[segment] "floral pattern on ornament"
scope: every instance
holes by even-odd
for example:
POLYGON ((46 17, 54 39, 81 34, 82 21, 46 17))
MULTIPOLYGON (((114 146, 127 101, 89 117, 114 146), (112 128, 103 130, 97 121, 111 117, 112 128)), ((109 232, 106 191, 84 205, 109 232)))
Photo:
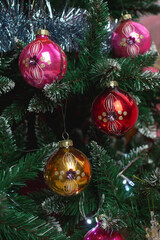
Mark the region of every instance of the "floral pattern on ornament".
POLYGON ((141 42, 141 38, 142 39, 145 37, 141 34, 140 36, 138 33, 135 33, 135 28, 132 24, 128 23, 126 23, 122 29, 122 33, 124 34, 126 38, 122 38, 120 44, 121 46, 126 47, 127 47, 127 51, 128 55, 133 57, 138 55, 140 50, 138 45, 136 44, 141 42))
POLYGON ((65 174, 66 180, 64 183, 64 186, 63 187, 64 191, 68 193, 70 195, 72 195, 74 192, 78 187, 78 185, 75 180, 75 176, 73 176, 73 171, 75 175, 75 171, 72 169, 76 169, 75 168, 77 164, 76 158, 72 153, 68 152, 67 151, 64 155, 63 159, 63 163, 68 169, 69 167, 69 172, 68 170, 65 174), (73 177, 71 177, 72 174, 73 177), (70 175, 70 178, 69 176, 70 175))
MULTIPOLYGON (((119 126, 121 129, 122 125, 119 121, 118 122, 119 118, 118 115, 115 109, 114 103, 119 100, 111 93, 104 99, 104 103, 103 104, 106 111, 106 114, 104 111, 102 114, 103 122, 106 124, 107 128, 109 131, 110 132, 114 134, 119 135, 120 133, 119 126)), ((99 119, 100 121, 100 117, 99 115, 99 119)))
POLYGON ((24 60, 23 59, 23 63, 25 63, 25 67, 29 68, 29 73, 32 79, 33 79, 39 84, 41 84, 42 81, 44 76, 44 72, 42 68, 46 67, 45 66, 44 64, 39 65, 39 59, 38 57, 40 53, 41 53, 43 49, 43 45, 41 41, 38 41, 36 42, 30 46, 29 50, 30 54, 30 57, 29 57, 24 60))

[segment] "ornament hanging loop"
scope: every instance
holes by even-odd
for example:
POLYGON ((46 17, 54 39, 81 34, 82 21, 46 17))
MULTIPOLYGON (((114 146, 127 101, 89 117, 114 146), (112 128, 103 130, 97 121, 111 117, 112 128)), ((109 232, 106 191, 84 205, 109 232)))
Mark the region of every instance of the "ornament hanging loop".
POLYGON ((62 134, 63 141, 64 140, 69 140, 69 135, 65 130, 62 134))
MULTIPOLYGON (((79 209, 81 214, 83 218, 87 221, 88 218, 87 217, 85 213, 84 207, 85 197, 84 192, 83 192, 80 198, 79 205, 79 209)), ((100 200, 98 211, 97 209, 96 213, 89 217, 92 218, 97 217, 99 214, 100 210, 103 210, 102 207, 103 204, 105 199, 105 195, 103 193, 100 200)))
POLYGON ((121 22, 127 20, 131 20, 132 19, 132 15, 128 13, 128 11, 127 10, 123 10, 121 13, 121 17, 120 20, 121 22))

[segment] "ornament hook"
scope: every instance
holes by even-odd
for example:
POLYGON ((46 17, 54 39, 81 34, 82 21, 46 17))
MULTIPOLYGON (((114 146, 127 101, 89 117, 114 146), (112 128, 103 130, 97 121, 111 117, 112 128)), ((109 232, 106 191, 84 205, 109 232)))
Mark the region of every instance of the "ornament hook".
POLYGON ((69 135, 65 130, 62 134, 63 141, 64 140, 69 140, 69 135))

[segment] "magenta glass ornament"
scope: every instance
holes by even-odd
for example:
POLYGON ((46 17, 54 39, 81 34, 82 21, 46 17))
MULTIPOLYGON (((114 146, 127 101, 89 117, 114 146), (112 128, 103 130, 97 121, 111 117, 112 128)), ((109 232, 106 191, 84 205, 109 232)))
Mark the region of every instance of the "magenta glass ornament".
POLYGON ((151 71, 153 73, 159 72, 160 71, 156 68, 151 66, 147 67, 145 67, 141 70, 144 72, 150 72, 151 71))
POLYGON ((137 22, 132 21, 131 19, 127 19, 127 20, 122 21, 118 27, 117 27, 113 33, 112 41, 112 45, 113 51, 116 57, 127 57, 131 56, 133 58, 139 55, 139 54, 143 54, 149 50, 151 45, 151 39, 149 31, 141 24, 137 22))
POLYGON ((106 230, 100 227, 98 222, 96 227, 91 229, 84 237, 84 240, 124 240, 123 236, 120 233, 116 232, 112 231, 114 230, 106 230))
POLYGON ((26 46, 23 50, 20 55, 19 62, 19 66, 20 72, 24 80, 28 83, 34 87, 42 89, 46 84, 50 84, 57 80, 57 81, 62 79, 66 73, 67 67, 67 61, 66 56, 64 52, 59 45, 55 43, 48 38, 49 34, 50 33, 46 30, 39 30, 37 33, 36 40, 35 40, 26 46))
POLYGON ((116 81, 111 81, 110 83, 110 87, 104 90, 94 101, 92 105, 92 117, 93 121, 98 128, 105 133, 109 135, 113 135, 118 136, 122 135, 132 128, 136 122, 138 117, 138 108, 136 102, 132 96, 128 93, 122 89, 118 88, 118 85, 116 81))

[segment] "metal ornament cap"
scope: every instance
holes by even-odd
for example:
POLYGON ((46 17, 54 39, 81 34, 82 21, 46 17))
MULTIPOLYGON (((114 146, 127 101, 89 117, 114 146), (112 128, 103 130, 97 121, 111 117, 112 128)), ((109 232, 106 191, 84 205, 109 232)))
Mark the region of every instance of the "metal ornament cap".
POLYGON ((39 35, 44 35, 49 36, 49 31, 45 29, 40 29, 36 32, 36 36, 39 35))
POLYGON ((122 21, 131 20, 132 18, 131 14, 127 14, 129 13, 122 15, 121 19, 119 20, 122 21))
POLYGON ((101 229, 105 229, 109 228, 109 225, 107 220, 107 216, 105 214, 101 214, 97 216, 97 218, 99 226, 101 229))
POLYGON ((109 83, 109 87, 112 87, 113 88, 118 86, 118 82, 116 81, 110 81, 109 83))
POLYGON ((73 146, 73 141, 69 139, 65 140, 63 140, 59 142, 59 147, 62 148, 67 148, 71 146, 73 146))

